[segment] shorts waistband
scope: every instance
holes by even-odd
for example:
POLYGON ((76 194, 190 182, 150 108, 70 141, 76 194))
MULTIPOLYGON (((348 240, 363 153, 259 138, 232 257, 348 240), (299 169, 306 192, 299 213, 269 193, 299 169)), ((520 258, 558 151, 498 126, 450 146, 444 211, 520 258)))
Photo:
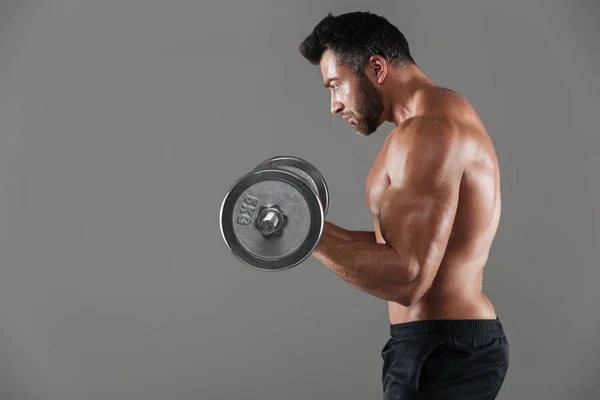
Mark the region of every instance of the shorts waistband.
POLYGON ((428 339, 435 337, 445 338, 452 337, 503 337, 505 333, 502 325, 498 317, 495 319, 476 319, 454 320, 428 320, 416 321, 394 324, 390 324, 390 333, 392 338, 402 340, 406 340, 419 338, 428 339))

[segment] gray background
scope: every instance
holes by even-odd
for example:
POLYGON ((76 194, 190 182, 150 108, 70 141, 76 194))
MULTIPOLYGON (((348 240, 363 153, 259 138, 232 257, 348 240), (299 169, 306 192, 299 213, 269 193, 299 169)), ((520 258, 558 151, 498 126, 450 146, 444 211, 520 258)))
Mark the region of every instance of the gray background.
POLYGON ((594 381, 600 369, 598 293, 600 218, 598 111, 599 102, 598 5, 591 1, 415 1, 169 0, 92 0, 4 1, 0 3, 0 392, 1 400, 164 399, 380 399, 380 351, 389 333, 385 303, 349 286, 312 258, 284 273, 263 273, 241 265, 224 245, 218 227, 218 210, 224 194, 235 180, 265 158, 282 154, 298 155, 316 164, 328 181, 332 200, 328 219, 348 229, 373 229, 364 196, 364 180, 375 154, 392 125, 386 124, 371 138, 362 138, 329 111, 329 93, 323 88, 319 70, 303 61, 296 48, 324 14, 366 9, 385 15, 405 33, 419 66, 438 83, 462 93, 474 104, 496 144, 502 173, 503 215, 484 278, 484 290, 496 307, 511 342, 511 366, 499 399, 589 399, 599 395, 594 381))

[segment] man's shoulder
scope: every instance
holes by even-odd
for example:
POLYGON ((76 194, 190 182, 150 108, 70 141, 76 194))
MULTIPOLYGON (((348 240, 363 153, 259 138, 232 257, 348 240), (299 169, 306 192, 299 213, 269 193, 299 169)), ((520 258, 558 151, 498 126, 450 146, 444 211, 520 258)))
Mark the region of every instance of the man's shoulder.
POLYGON ((480 136, 487 136, 485 129, 474 109, 467 100, 456 92, 439 88, 441 89, 425 97, 418 107, 416 115, 406 119, 392 130, 389 142, 404 146, 439 146, 443 149, 449 150, 453 148, 459 148, 479 141, 480 136))
POLYGON ((390 144, 405 147, 440 146, 449 148, 455 146, 460 143, 462 135, 458 125, 453 119, 442 115, 419 115, 407 119, 393 129, 389 136, 390 144))
POLYGON ((388 155, 394 158, 415 157, 415 160, 447 166, 451 165, 466 166, 477 154, 480 142, 472 132, 474 128, 469 128, 462 122, 448 116, 438 115, 422 115, 408 119, 394 129, 389 136, 388 155))

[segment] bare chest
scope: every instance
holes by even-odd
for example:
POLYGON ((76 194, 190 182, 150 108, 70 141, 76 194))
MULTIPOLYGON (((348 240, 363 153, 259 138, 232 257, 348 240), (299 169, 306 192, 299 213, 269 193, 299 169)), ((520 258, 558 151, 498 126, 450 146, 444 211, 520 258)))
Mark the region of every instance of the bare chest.
POLYGON ((384 144, 378 154, 366 178, 366 199, 369 209, 376 218, 379 214, 381 199, 384 193, 390 184, 389 176, 387 170, 386 156, 387 152, 387 144, 384 144))

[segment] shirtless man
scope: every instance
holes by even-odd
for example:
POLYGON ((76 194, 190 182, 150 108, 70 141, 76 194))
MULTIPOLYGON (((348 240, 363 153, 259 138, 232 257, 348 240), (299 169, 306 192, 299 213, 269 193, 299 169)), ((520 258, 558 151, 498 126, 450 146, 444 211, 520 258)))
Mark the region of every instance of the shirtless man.
POLYGON ((482 275, 499 222, 501 205, 498 160, 491 140, 472 106, 457 93, 437 85, 418 68, 410 54, 408 45, 402 33, 384 18, 368 12, 354 12, 334 17, 330 12, 300 45, 300 53, 314 65, 319 65, 326 87, 331 91, 331 111, 347 120, 361 137, 370 135, 386 121, 395 124, 375 160, 366 182, 367 203, 374 217, 374 230, 370 232, 346 230, 329 222, 325 223, 321 239, 313 254, 316 258, 345 281, 363 291, 389 302, 390 338, 382 350, 383 365, 382 380, 384 399, 494 399, 502 386, 509 365, 509 344, 494 307, 482 291, 482 275))

